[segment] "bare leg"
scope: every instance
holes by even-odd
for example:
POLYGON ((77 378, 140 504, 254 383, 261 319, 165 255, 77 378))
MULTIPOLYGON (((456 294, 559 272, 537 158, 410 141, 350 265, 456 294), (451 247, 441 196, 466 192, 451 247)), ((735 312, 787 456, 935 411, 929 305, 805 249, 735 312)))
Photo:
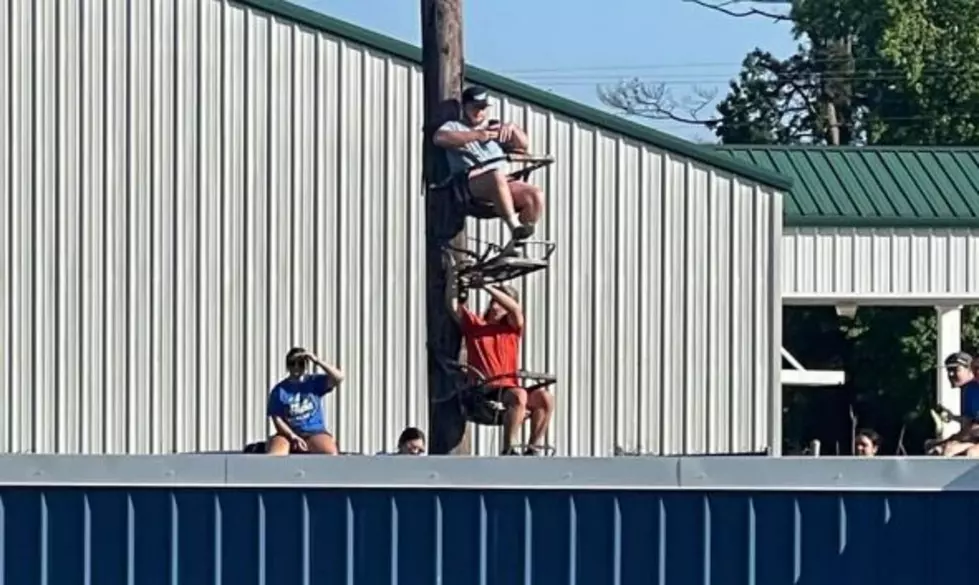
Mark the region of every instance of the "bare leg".
POLYGON ((288 439, 280 435, 277 434, 270 437, 266 444, 266 453, 270 455, 279 456, 289 455, 290 451, 290 443, 288 439))
POLYGON ((971 443, 952 440, 942 446, 941 455, 948 457, 964 454, 975 445, 971 443))
POLYGON ((494 170, 470 177, 470 189, 474 197, 491 202, 495 206, 497 213, 509 227, 515 239, 525 239, 534 233, 532 226, 522 224, 515 208, 513 196, 510 190, 508 178, 501 170, 494 170))
POLYGON ((543 446, 544 439, 554 410, 554 398, 552 394, 546 390, 540 389, 530 393, 528 397, 527 404, 531 414, 531 430, 530 445, 538 447, 543 446))
POLYGON ((505 453, 509 451, 517 441, 523 423, 526 418, 527 412, 527 393, 521 388, 511 388, 506 390, 504 398, 507 409, 504 418, 504 445, 503 450, 505 453))
POLYGON ((514 206, 518 211, 520 221, 525 224, 536 224, 542 215, 544 206, 543 193, 538 187, 522 181, 516 180, 509 181, 509 186, 514 206))
POLYGON ((337 455, 338 451, 334 437, 328 433, 320 433, 306 438, 310 453, 314 453, 330 455, 337 455))

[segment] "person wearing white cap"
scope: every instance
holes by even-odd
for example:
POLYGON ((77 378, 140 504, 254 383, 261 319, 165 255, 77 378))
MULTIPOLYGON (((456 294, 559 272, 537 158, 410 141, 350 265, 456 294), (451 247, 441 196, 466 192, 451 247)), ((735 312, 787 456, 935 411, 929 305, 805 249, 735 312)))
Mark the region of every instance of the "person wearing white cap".
POLYGON ((543 194, 539 188, 523 181, 509 178, 505 171, 506 162, 504 158, 506 151, 526 152, 529 140, 522 130, 512 124, 501 124, 495 120, 488 120, 487 111, 489 107, 488 95, 485 89, 477 86, 467 87, 462 96, 462 115, 460 120, 451 120, 440 126, 433 136, 434 144, 446 150, 450 171, 454 173, 469 171, 469 186, 473 197, 487 201, 494 205, 498 214, 511 230, 514 239, 523 240, 533 235, 534 227, 543 210, 543 194), (480 164, 493 159, 500 159, 484 165, 480 164))

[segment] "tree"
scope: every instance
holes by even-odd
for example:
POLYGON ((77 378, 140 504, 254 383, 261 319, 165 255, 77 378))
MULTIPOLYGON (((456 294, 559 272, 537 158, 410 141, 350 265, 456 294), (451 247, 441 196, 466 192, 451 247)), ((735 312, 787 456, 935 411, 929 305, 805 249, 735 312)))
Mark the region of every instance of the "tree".
MULTIPOLYGON (((962 0, 806 0, 794 4, 788 13, 799 48, 793 56, 781 60, 759 47, 747 55, 712 118, 700 115, 715 96, 700 89, 676 100, 664 86, 633 78, 599 90, 601 101, 629 115, 691 123, 709 128, 724 144, 830 144, 979 145, 979 1, 962 0)), ((849 452, 852 411, 860 426, 872 426, 885 437, 885 451, 893 453, 900 437, 909 452, 919 452, 924 438, 932 433, 931 419, 925 414, 935 393, 935 316, 931 309, 861 309, 852 321, 839 320, 832 308, 785 308, 783 343, 808 367, 847 370, 848 382, 841 390, 791 392, 785 397, 786 413, 784 428, 788 452, 818 437, 831 453, 839 443, 842 452, 849 452)), ((963 316, 963 349, 979 350, 979 308, 967 308, 963 316)), ((785 18, 781 13, 738 9, 729 2, 712 7, 735 17, 785 18)))
MULTIPOLYGON (((919 144, 976 144, 979 139, 979 35, 979 3, 968 0, 807 0, 795 3, 788 14, 796 40, 800 41, 797 53, 782 61, 759 47, 747 55, 737 78, 730 83, 729 92, 717 106, 717 116, 706 118, 700 115, 717 95, 700 89, 676 100, 664 85, 632 79, 599 89, 599 98, 606 104, 629 115, 704 125, 724 143, 919 144)), ((700 0, 688 0, 739 17, 757 16, 780 19, 786 16, 752 9, 736 12, 727 5, 710 5, 700 0)))

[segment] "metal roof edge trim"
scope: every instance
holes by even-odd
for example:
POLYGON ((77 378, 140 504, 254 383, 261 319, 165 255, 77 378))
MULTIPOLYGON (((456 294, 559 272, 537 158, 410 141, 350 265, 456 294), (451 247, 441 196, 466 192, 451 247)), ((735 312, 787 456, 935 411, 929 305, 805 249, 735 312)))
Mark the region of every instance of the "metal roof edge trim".
POLYGON ((979 217, 945 218, 889 217, 823 216, 809 216, 784 214, 783 227, 792 228, 812 228, 821 227, 844 228, 910 228, 933 229, 958 228, 979 228, 979 217))
MULTIPOLYGON (((702 147, 659 131, 494 73, 467 65, 466 76, 469 80, 518 99, 595 126, 686 157, 781 190, 791 190, 792 178, 766 169, 711 152, 710 147, 702 147)), ((417 64, 421 63, 421 48, 283 0, 231 0, 232 3, 251 7, 369 47, 417 64)))
POLYGON ((973 460, 917 457, 826 457, 691 456, 685 457, 552 458, 363 456, 319 457, 315 456, 265 457, 260 455, 188 454, 163 456, 85 455, 0 455, 0 488, 21 486, 54 487, 89 486, 147 488, 277 488, 388 489, 582 490, 759 491, 884 491, 917 492, 961 491, 979 492, 979 462, 973 460))
POLYGON ((917 145, 869 145, 861 146, 853 145, 835 146, 829 145, 787 144, 717 144, 711 145, 711 149, 725 151, 754 150, 791 151, 821 150, 850 152, 857 151, 886 152, 948 152, 979 153, 979 146, 965 146, 953 145, 939 146, 917 145))

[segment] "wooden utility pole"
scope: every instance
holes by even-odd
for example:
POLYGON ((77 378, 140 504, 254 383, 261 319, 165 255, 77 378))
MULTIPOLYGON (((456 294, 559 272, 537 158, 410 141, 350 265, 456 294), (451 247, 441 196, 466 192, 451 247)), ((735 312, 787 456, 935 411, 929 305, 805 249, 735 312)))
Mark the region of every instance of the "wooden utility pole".
MULTIPOLYGON (((450 395, 454 390, 455 377, 439 364, 438 357, 457 359, 461 348, 461 334, 445 302, 446 271, 443 262, 443 245, 450 242, 460 248, 465 247, 464 230, 453 217, 446 194, 428 192, 426 196, 426 253, 428 373, 428 393, 430 401, 429 449, 432 454, 471 454, 471 442, 467 424, 457 400, 435 403, 438 398, 450 395)), ((459 117, 461 92, 464 81, 464 68, 462 32, 462 0, 421 0, 424 95, 425 143, 423 164, 426 185, 447 176, 446 159, 432 144, 432 134, 445 120, 459 117)))

